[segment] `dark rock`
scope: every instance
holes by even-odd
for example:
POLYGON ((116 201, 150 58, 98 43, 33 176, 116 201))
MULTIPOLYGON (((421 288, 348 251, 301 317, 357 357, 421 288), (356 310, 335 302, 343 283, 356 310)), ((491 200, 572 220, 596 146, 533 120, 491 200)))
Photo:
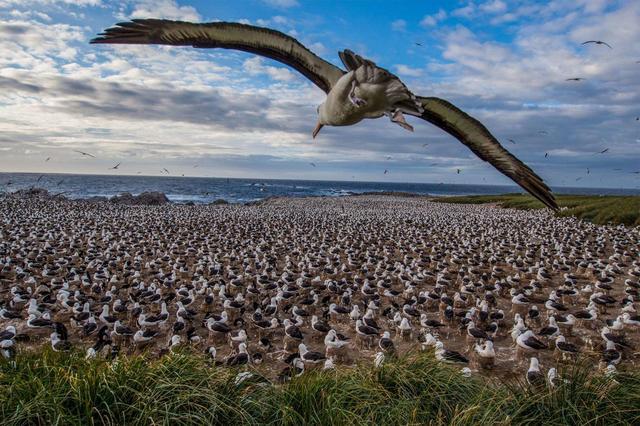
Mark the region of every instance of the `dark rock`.
POLYGON ((223 199, 217 199, 210 203, 212 205, 225 205, 229 204, 228 201, 227 201, 223 199))
POLYGON ((32 188, 18 190, 12 193, 13 196, 21 197, 36 198, 49 198, 52 196, 47 189, 42 188, 30 187, 32 188))
POLYGON ((109 201, 113 203, 119 204, 130 205, 162 205, 166 204, 170 202, 164 193, 160 192, 144 192, 137 196, 134 196, 130 193, 126 192, 113 197, 109 201))
POLYGON ((94 196, 83 200, 81 201, 92 202, 105 202, 109 200, 107 197, 103 196, 94 196))

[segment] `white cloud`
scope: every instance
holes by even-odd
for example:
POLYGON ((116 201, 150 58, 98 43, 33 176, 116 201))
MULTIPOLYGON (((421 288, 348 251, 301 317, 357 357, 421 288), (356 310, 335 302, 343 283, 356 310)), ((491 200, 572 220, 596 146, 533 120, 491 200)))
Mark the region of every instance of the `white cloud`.
POLYGON ((248 74, 253 75, 265 74, 275 80, 283 82, 291 82, 297 78, 296 74, 287 68, 264 65, 262 57, 256 56, 243 61, 243 68, 248 74))
POLYGON ((406 30, 406 26, 407 24, 405 20, 401 19, 396 19, 398 20, 394 20, 391 24, 391 27, 393 31, 397 31, 401 32, 406 30))
POLYGON ((394 66, 398 74, 402 76, 402 75, 412 77, 419 77, 423 75, 423 70, 422 70, 418 68, 413 68, 409 66, 403 64, 399 64, 394 66))
POLYGON ((74 6, 82 7, 91 6, 98 6, 102 4, 101 0, 0 0, 0 8, 7 8, 11 6, 18 6, 27 7, 39 4, 44 5, 49 5, 56 4, 74 6))
POLYGON ((432 27, 436 25, 447 17, 447 14, 445 10, 441 9, 439 9, 439 10, 436 14, 424 16, 420 23, 421 26, 426 27, 432 27))
POLYGON ((470 18, 474 14, 476 10, 476 5, 472 2, 470 2, 470 3, 463 7, 453 10, 451 13, 452 16, 464 18, 470 18))
POLYGON ((487 2, 480 5, 480 10, 487 13, 493 14, 502 13, 507 10, 507 5, 501 0, 492 0, 487 2))
POLYGON ((263 0, 263 2, 271 6, 279 8, 288 8, 296 6, 300 5, 299 4, 297 0, 263 0))
POLYGON ((160 18, 176 20, 193 21, 197 22, 201 20, 201 16, 193 6, 181 6, 174 0, 142 0, 136 2, 130 15, 130 18, 160 18))

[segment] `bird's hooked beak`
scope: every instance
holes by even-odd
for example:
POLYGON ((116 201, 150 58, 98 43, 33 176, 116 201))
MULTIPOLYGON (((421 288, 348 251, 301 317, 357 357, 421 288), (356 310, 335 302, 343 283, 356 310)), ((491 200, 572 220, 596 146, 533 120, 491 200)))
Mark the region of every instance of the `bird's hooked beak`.
POLYGON ((321 121, 318 121, 314 129, 313 128, 312 136, 314 140, 315 138, 320 131, 324 125, 319 122, 321 121))

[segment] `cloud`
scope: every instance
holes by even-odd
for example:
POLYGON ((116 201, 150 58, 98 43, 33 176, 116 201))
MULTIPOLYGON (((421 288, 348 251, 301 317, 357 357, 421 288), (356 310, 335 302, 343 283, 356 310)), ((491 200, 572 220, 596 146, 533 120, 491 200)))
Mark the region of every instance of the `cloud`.
POLYGON ((299 4, 297 0, 261 0, 265 3, 270 6, 280 8, 288 8, 298 6, 299 4))
POLYGON ((480 5, 479 9, 484 12, 492 14, 502 13, 507 10, 507 5, 501 0, 491 0, 480 5))
POLYGON ((398 74, 402 76, 402 75, 412 77, 419 77, 423 75, 423 70, 417 68, 413 68, 409 66, 401 64, 395 65, 395 67, 398 74))
POLYGON ((199 22, 201 20, 201 16, 193 6, 181 6, 174 0, 142 0, 136 2, 130 15, 130 18, 159 18, 179 20, 199 22))
POLYGON ((397 19, 392 22, 391 25, 392 30, 395 31, 402 32, 406 30, 406 26, 407 24, 405 20, 401 19, 397 19))
POLYGON ((99 6, 102 4, 101 0, 0 0, 0 8, 7 8, 12 6, 16 6, 27 7, 38 5, 62 5, 82 7, 95 6, 99 6))
POLYGON ((276 81, 289 82, 296 80, 299 76, 288 68, 263 65, 264 61, 262 57, 256 56, 244 61, 243 68, 249 75, 254 75, 265 74, 276 81))
POLYGON ((424 27, 432 27, 436 25, 441 21, 445 19, 446 19, 447 15, 446 11, 442 9, 438 9, 440 10, 435 14, 431 15, 425 15, 421 21, 420 20, 420 25, 424 27))
POLYGON ((451 13, 452 16, 464 18, 470 18, 476 12, 476 8, 475 3, 471 2, 466 5, 466 6, 453 10, 451 13))

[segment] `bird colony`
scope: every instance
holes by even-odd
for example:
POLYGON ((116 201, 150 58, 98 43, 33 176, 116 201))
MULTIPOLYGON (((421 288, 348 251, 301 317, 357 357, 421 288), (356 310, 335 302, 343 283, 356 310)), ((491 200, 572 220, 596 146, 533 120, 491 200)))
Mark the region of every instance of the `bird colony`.
POLYGON ((253 366, 282 381, 306 371, 365 362, 379 365, 410 351, 432 351, 439 361, 458 365, 465 374, 524 375, 532 382, 557 380, 557 366, 581 358, 606 371, 635 366, 640 320, 638 310, 640 229, 594 225, 571 218, 558 218, 548 211, 518 211, 485 206, 433 203, 424 198, 369 196, 334 198, 271 199, 259 205, 184 206, 128 206, 78 201, 30 199, 7 196, 0 201, 0 350, 6 359, 20 352, 49 346, 55 351, 84 351, 89 358, 109 358, 144 352, 156 357, 179 349, 199 352, 217 366, 253 366))

